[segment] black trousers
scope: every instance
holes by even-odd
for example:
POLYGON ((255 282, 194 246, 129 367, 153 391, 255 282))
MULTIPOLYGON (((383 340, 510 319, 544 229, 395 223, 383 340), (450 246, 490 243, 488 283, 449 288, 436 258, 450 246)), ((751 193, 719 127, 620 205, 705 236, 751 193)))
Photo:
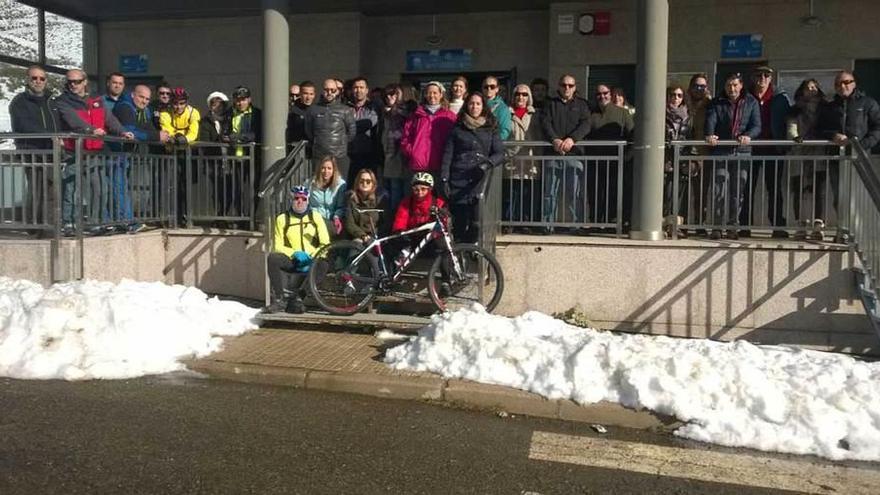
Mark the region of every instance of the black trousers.
POLYGON ((271 300, 274 301, 285 299, 285 291, 291 292, 295 298, 303 298, 305 295, 305 289, 304 284, 307 278, 307 272, 298 272, 292 260, 288 257, 281 253, 275 252, 269 254, 267 262, 267 267, 270 285, 271 300))
POLYGON ((477 243, 479 236, 479 226, 477 222, 477 210, 478 204, 451 204, 450 209, 453 224, 452 230, 455 243, 477 243))

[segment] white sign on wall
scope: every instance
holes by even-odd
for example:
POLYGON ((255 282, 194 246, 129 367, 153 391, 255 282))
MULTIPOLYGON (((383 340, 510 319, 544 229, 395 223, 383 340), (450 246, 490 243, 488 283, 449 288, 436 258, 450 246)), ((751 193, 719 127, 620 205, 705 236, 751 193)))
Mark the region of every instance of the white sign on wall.
POLYGON ((559 14, 557 20, 558 18, 558 34, 573 34, 575 21, 574 14, 559 14))

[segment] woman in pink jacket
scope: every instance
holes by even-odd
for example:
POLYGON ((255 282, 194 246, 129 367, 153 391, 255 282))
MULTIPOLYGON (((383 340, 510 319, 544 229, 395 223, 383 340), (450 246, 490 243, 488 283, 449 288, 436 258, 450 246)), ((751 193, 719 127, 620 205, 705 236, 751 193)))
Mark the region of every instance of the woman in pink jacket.
POLYGON ((448 137, 455 124, 457 117, 455 113, 448 109, 448 104, 445 98, 445 89, 441 83, 434 81, 427 83, 423 91, 423 102, 405 123, 401 140, 400 148, 411 175, 417 172, 429 172, 436 176, 440 169, 444 148, 448 137))

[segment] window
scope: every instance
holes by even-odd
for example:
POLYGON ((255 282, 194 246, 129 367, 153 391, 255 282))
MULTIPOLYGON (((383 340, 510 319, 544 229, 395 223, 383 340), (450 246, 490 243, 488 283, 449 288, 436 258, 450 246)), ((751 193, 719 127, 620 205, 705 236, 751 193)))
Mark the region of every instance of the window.
POLYGON ((12 0, 0 0, 0 11, 2 15, 0 19, 0 54, 32 61, 37 61, 39 56, 38 15, 37 9, 12 0))
POLYGON ((0 132, 11 132, 11 123, 8 108, 14 96, 20 92, 25 88, 27 75, 27 68, 0 62, 0 132))
POLYGON ((46 45, 46 64, 64 68, 81 68, 83 64, 83 23, 47 12, 45 16, 46 35, 45 39, 46 45))

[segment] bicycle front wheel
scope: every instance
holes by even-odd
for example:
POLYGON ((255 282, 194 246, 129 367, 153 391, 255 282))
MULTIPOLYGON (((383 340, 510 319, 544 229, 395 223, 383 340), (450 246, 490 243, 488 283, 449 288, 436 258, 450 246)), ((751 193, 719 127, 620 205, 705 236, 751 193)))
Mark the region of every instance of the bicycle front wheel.
POLYGON ((490 313, 500 301, 504 287, 503 273, 499 264, 492 254, 477 245, 461 244, 454 246, 451 252, 441 252, 434 261, 428 275, 428 292, 431 299, 440 311, 454 311, 461 308, 469 307, 476 303, 483 305, 490 313))
POLYGON ((315 255, 313 264, 309 272, 309 287, 312 295, 320 307, 333 314, 342 315, 352 315, 366 307, 375 296, 378 276, 378 267, 365 255, 355 263, 355 259, 363 249, 363 245, 352 241, 343 240, 335 242, 320 249, 315 255))

